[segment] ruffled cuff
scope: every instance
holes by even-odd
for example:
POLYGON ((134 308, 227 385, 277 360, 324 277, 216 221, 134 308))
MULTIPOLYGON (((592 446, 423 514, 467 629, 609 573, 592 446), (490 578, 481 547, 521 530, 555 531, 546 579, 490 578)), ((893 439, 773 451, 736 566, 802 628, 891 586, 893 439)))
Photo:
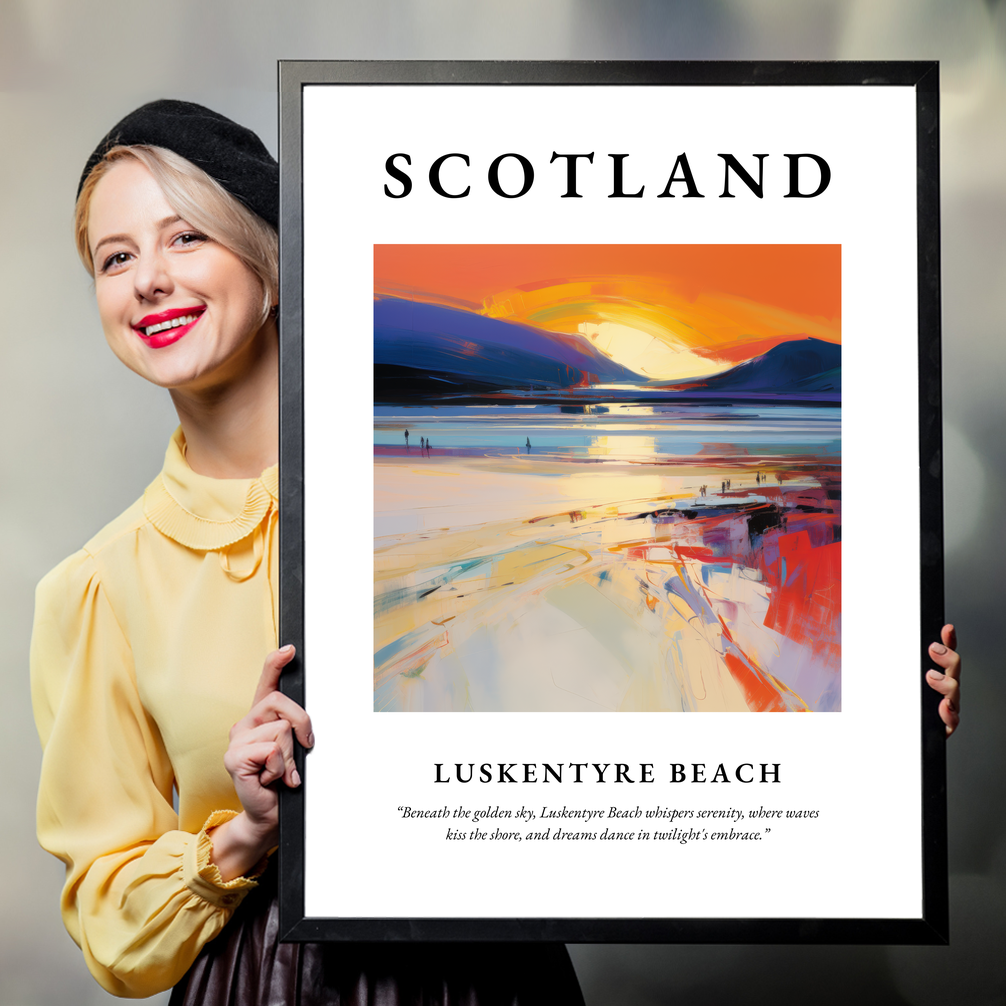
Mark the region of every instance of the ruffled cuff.
POLYGON ((194 841, 187 843, 183 857, 183 878, 187 887, 201 898, 222 909, 232 910, 238 906, 249 891, 257 886, 256 878, 262 874, 268 865, 267 855, 247 875, 224 881, 217 866, 211 860, 212 842, 208 834, 210 830, 236 817, 238 812, 231 810, 213 811, 194 841))

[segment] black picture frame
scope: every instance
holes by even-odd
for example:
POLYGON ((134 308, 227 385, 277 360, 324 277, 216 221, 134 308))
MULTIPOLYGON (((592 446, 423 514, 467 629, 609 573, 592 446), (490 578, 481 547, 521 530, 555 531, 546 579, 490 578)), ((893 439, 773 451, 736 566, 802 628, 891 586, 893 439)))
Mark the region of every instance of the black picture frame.
POLYGON ((281 443, 281 562, 280 641, 298 646, 298 656, 283 675, 282 690, 310 710, 309 653, 304 647, 304 570, 310 559, 304 549, 303 238, 302 191, 302 97, 305 86, 408 85, 416 87, 558 85, 738 86, 764 88, 797 86, 912 87, 915 91, 917 164, 919 481, 920 497, 921 639, 904 639, 905 647, 917 647, 921 709, 922 816, 918 832, 923 864, 923 902, 919 918, 375 918, 319 918, 305 915, 305 806, 311 798, 311 760, 299 749, 296 758, 304 784, 299 790, 282 790, 279 860, 281 933, 286 941, 502 941, 869 944, 937 944, 949 941, 944 730, 936 712, 939 699, 924 683, 928 642, 939 638, 944 609, 941 429, 939 155, 939 74, 936 62, 423 62, 281 61, 279 68, 281 195, 280 223, 281 443))

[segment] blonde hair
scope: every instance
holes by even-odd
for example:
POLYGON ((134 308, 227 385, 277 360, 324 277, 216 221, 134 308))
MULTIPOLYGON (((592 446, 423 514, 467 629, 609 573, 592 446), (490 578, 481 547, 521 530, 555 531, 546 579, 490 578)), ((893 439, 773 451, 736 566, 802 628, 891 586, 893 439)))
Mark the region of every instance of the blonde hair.
POLYGON ((90 201, 97 184, 115 162, 129 158, 137 160, 148 169, 162 190, 169 205, 182 219, 237 255, 259 279, 263 288, 263 324, 278 299, 278 235, 274 228, 244 205, 199 167, 169 149, 146 145, 114 146, 92 169, 82 187, 76 203, 74 223, 76 247, 82 262, 93 279, 95 270, 88 239, 90 201))

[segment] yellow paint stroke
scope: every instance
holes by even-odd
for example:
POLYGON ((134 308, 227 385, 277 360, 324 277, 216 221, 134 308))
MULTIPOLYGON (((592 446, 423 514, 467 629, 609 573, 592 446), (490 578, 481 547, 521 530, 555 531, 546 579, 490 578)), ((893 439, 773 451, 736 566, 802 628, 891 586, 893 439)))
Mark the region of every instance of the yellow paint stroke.
POLYGON ((692 300, 657 280, 629 276, 554 284, 501 291, 484 299, 481 313, 488 317, 527 324, 553 332, 583 336, 610 359, 651 380, 684 380, 724 372, 739 361, 716 355, 769 339, 808 336, 835 343, 842 341, 840 321, 805 315, 731 295, 704 292, 692 300))

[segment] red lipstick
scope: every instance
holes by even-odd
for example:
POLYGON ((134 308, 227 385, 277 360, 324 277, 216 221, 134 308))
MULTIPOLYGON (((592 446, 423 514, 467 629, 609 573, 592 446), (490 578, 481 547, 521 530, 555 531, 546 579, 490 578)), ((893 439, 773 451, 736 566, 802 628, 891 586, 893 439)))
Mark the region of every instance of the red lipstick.
POLYGON ((144 317, 138 322, 132 325, 134 332, 151 348, 161 348, 178 341, 192 329, 205 310, 205 306, 195 306, 191 307, 171 309, 144 317), (191 319, 179 325, 178 320, 187 318, 191 319))

